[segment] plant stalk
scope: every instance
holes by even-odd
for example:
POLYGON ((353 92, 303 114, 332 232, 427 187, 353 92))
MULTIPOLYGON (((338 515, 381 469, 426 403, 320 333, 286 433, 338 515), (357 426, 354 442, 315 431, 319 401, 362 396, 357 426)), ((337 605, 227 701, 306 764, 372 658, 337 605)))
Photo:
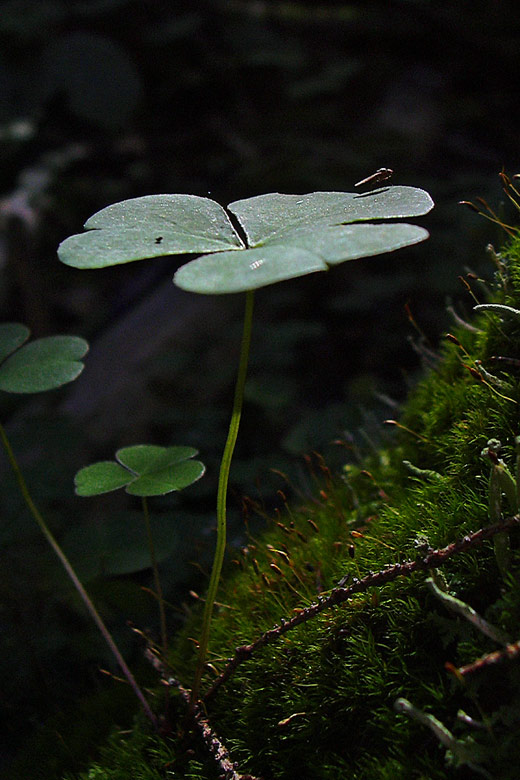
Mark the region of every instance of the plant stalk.
POLYGON ((165 608, 163 594, 159 574, 150 520, 150 516, 147 499, 143 495, 142 500, 142 504, 145 521, 146 533, 154 579, 155 593, 159 606, 160 627, 162 651, 165 656, 168 648, 165 608))
POLYGON ((211 620, 223 563, 226 545, 226 526, 227 490, 231 463, 239 429, 244 393, 250 347, 254 301, 254 291, 247 291, 246 298, 243 328, 238 371, 234 395, 233 407, 229 429, 220 467, 217 498, 217 540, 210 580, 205 602, 201 635, 199 642, 199 654, 191 696, 191 701, 194 705, 199 699, 200 685, 207 655, 211 620))
POLYGON ((23 498, 31 514, 50 545, 56 554, 77 591, 92 619, 100 631, 122 671, 132 689, 138 698, 147 717, 157 729, 157 720, 130 670, 115 643, 111 635, 79 579, 67 557, 49 529, 32 498, 5 431, 4 427, 0 423, 0 436, 23 498))

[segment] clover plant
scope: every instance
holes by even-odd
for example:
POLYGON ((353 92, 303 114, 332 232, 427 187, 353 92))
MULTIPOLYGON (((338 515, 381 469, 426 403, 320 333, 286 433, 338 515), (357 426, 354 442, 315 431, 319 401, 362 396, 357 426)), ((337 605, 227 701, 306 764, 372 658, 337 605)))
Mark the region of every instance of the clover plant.
POLYGON ((348 260, 381 254, 423 241, 429 236, 425 228, 409 223, 386 221, 426 214, 434 206, 431 197, 424 190, 402 186, 385 186, 365 193, 322 192, 300 195, 272 193, 233 202, 225 209, 213 200, 199 196, 179 194, 146 196, 113 204, 91 216, 84 225, 87 232, 70 237, 59 246, 58 255, 63 263, 81 269, 101 268, 148 258, 189 253, 202 255, 179 268, 174 277, 175 284, 184 290, 204 294, 246 293, 244 324, 231 421, 220 469, 217 499, 217 544, 205 605, 197 668, 192 691, 192 701, 197 702, 208 646, 210 625, 226 544, 226 496, 231 460, 239 428, 251 335, 254 290, 278 282, 321 271, 348 260))
MULTIPOLYGON (((76 379, 85 367, 81 361, 88 350, 88 343, 79 337, 69 336, 53 336, 39 339, 26 343, 30 335, 30 329, 21 323, 2 323, 0 327, 0 390, 12 393, 35 393, 57 388, 76 379)), ((52 533, 32 498, 4 428, 0 423, 0 437, 24 500, 32 516, 62 564, 91 617, 103 636, 126 678, 139 699, 148 718, 155 724, 156 720, 143 694, 97 610, 83 586, 70 562, 52 533)))
POLYGON ((151 529, 147 497, 161 495, 180 490, 192 484, 203 476, 206 468, 201 462, 193 459, 199 452, 192 447, 178 446, 165 447, 150 445, 133 445, 116 451, 116 461, 101 461, 82 468, 76 475, 75 482, 76 494, 87 497, 103 494, 124 487, 127 493, 141 498, 149 550, 159 608, 162 648, 165 653, 167 649, 166 621, 163 596, 159 576, 154 544, 151 529))

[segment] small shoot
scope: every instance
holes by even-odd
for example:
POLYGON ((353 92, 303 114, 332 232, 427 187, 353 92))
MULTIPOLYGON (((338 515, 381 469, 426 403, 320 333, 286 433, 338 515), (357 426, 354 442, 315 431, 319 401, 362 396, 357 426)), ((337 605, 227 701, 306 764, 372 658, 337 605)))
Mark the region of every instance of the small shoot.
POLYGON ((400 422, 393 419, 387 419, 382 422, 386 425, 394 426, 400 430, 414 437, 418 440, 428 444, 432 443, 425 437, 402 424, 400 422))
POLYGON ((513 307, 497 303, 489 303, 487 304, 479 304, 473 307, 475 311, 488 311, 492 313, 496 313, 505 316, 516 318, 520 317, 520 310, 513 307))
MULTIPOLYGON (((497 456, 501 448, 501 443, 496 439, 490 439, 481 453, 482 457, 487 457, 491 463, 491 468, 488 489, 488 496, 489 512, 492 522, 499 522, 502 516, 502 495, 505 494, 513 514, 517 514, 519 505, 517 480, 513 476, 502 459, 497 456)), ((509 571, 511 556, 509 533, 505 531, 494 536, 494 551, 500 573, 504 579, 509 571)), ((516 439, 515 441, 517 448, 517 473, 519 468, 518 461, 520 457, 519 446, 516 439)))
POLYGON ((438 584, 435 577, 431 577, 426 580, 426 583, 435 596, 451 611, 463 617, 474 625, 484 634, 493 640, 500 644, 506 645, 509 641, 507 636, 499 629, 492 625, 478 614, 470 605, 455 597, 445 590, 443 586, 438 584))
MULTIPOLYGON (((517 236, 520 228, 505 223, 501 217, 495 212, 483 198, 480 197, 476 199, 479 205, 469 201, 460 201, 459 204, 465 206, 479 215, 498 225, 511 237, 517 236)), ((515 185, 512 180, 520 178, 520 174, 516 174, 511 178, 502 170, 499 175, 504 193, 518 211, 520 211, 520 191, 515 185)))
POLYGON ((481 759, 478 747, 471 738, 457 739, 444 724, 432 715, 424 712, 414 706, 411 702, 404 698, 398 698, 394 704, 394 709, 397 713, 404 714, 430 729, 442 745, 447 748, 446 759, 457 767, 465 765, 474 772, 490 780, 492 776, 480 765, 481 759))
POLYGON ((85 497, 95 496, 114 491, 123 487, 128 494, 141 497, 148 546, 155 587, 155 593, 159 606, 161 641, 163 653, 167 652, 167 637, 165 607, 152 532, 147 498, 181 490, 194 483, 204 475, 205 467, 203 463, 192 459, 199 453, 195 448, 184 446, 176 446, 164 447, 152 445, 134 445, 117 450, 115 461, 101 461, 85 467, 78 471, 75 478, 75 487, 77 495, 85 497))
POLYGON ((434 470, 419 468, 407 460, 403 460, 402 462, 405 467, 410 473, 414 477, 421 481, 441 482, 445 479, 440 473, 434 470))
MULTIPOLYGON (((456 336, 450 333, 446 333, 446 338, 458 347, 464 357, 470 363, 465 363, 462 357, 460 359, 461 365, 470 373, 473 378, 489 389, 492 393, 501 398, 512 403, 517 404, 516 400, 500 392, 496 387, 503 387, 504 383, 500 380, 487 372, 482 365, 482 361, 474 360, 456 336)), ((489 306, 478 304, 473 309, 485 309, 489 306)))

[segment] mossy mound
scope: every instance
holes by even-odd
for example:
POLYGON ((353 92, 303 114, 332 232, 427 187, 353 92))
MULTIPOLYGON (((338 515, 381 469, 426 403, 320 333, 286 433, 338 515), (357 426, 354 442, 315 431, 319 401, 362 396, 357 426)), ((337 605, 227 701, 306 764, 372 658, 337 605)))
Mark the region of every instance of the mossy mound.
MULTIPOLYGON (((505 646, 490 638, 459 612, 450 611, 427 585, 425 566, 377 586, 363 587, 341 604, 324 608, 289 631, 286 626, 245 659, 207 702, 207 719, 241 771, 268 780, 303 778, 310 780, 473 777, 518 778, 520 761, 520 666, 512 644, 509 659, 490 663, 505 646), (413 703, 415 718, 396 711, 394 704, 400 696, 413 703), (479 668, 454 672, 486 656, 479 668)), ((206 691, 238 646, 250 645, 264 632, 293 618, 320 597, 326 600, 340 581, 346 589, 372 572, 384 571, 397 563, 422 560, 431 553, 494 523, 500 513, 497 503, 490 509, 490 471, 497 466, 497 455, 481 456, 491 438, 503 443, 499 455, 515 474, 515 438, 520 432, 520 316, 504 310, 479 312, 469 326, 459 325, 432 369, 411 395, 399 424, 398 441, 335 477, 318 457, 310 463, 318 484, 316 496, 300 508, 288 507, 269 523, 267 530, 239 553, 220 590, 220 606, 212 629, 210 666, 205 681, 206 691)), ((169 737, 161 740, 137 726, 130 738, 114 738, 103 754, 103 761, 81 777, 90 780, 185 778, 212 780, 222 772, 200 743, 185 736, 184 706, 172 688, 169 737)), ((493 538, 448 556, 440 568, 452 595, 467 604, 513 641, 518 639, 520 622, 519 529, 509 531, 511 549, 508 562, 496 554, 493 538)), ((514 240, 495 264, 495 275, 489 290, 474 282, 476 296, 520 309, 520 240, 514 240)), ((200 615, 194 615, 177 641, 168 663, 174 676, 188 683, 192 680, 200 615)), ((505 518, 518 510, 503 495, 501 510, 505 518)))

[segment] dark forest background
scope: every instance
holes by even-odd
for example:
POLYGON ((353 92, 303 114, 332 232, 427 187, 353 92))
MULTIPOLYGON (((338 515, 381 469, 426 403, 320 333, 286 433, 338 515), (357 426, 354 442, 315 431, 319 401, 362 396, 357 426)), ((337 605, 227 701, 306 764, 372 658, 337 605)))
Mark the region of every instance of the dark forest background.
MULTIPOLYGON (((213 496, 231 401, 243 303, 239 295, 208 299, 182 293, 170 283, 181 259, 161 259, 97 272, 77 271, 58 264, 55 247, 97 210, 117 200, 153 193, 192 193, 227 202, 271 191, 294 193, 352 189, 355 182, 383 166, 394 169, 393 183, 421 186, 432 194, 437 208, 421 222, 432 232, 429 242, 386 256, 348 263, 329 272, 259 291, 247 403, 232 480, 231 545, 244 539, 243 495, 259 505, 248 521, 254 529, 281 501, 278 489, 291 493, 280 471, 291 480, 297 500, 314 485, 302 455, 316 450, 337 470, 359 450, 377 446, 383 436, 380 421, 393 415, 449 324, 451 304, 463 318, 473 304, 457 277, 468 270, 489 275, 484 246, 504 240, 497 228, 457 204, 481 196, 507 215, 497 173, 518 171, 518 105, 520 22, 516 0, 493 3, 416 0, 316 2, 109 0, 13 1, 0 3, 0 302, 3 320, 25 322, 36 336, 65 333, 85 336, 92 344, 84 373, 73 385, 42 397, 1 396, 0 411, 36 499, 132 664, 146 677, 140 646, 126 621, 156 632, 156 604, 144 589, 152 583, 138 505, 117 495, 90 501, 74 497, 73 478, 79 468, 131 443, 188 444, 198 447, 208 476, 184 493, 152 502, 172 633, 193 604, 188 589, 202 590, 213 543, 213 496), (407 303, 423 335, 418 334, 404 311, 407 303)), ((98 672, 114 665, 17 494, 4 458, 0 458, 0 735, 4 767, 20 752, 34 759, 33 777, 56 777, 85 759, 90 745, 112 722, 127 723, 134 705, 123 688, 98 672)))

